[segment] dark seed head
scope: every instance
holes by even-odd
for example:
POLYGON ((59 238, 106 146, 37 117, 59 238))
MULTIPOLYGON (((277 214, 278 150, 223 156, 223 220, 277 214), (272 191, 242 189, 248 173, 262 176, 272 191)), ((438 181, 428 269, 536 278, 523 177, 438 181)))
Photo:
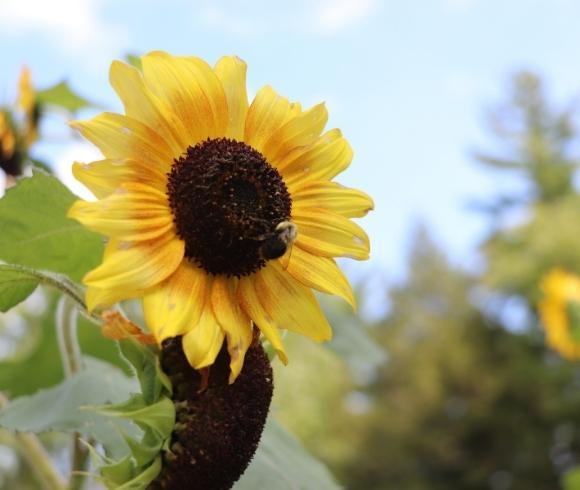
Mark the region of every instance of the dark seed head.
POLYGON ((207 140, 187 149, 186 153, 174 163, 168 179, 168 195, 178 235, 185 241, 185 255, 209 273, 217 275, 240 276, 252 274, 266 264, 260 253, 260 246, 266 236, 272 233, 278 224, 289 219, 291 214, 291 200, 290 195, 278 171, 267 162, 262 154, 244 143, 224 138, 207 140))
POLYGON ((183 353, 181 338, 174 338, 163 343, 161 365, 173 383, 176 412, 176 422, 168 450, 163 455, 163 466, 160 474, 147 490, 182 490, 190 488, 198 488, 206 490, 225 490, 231 488, 248 466, 257 448, 268 413, 273 391, 272 372, 269 360, 259 342, 248 350, 241 373, 233 384, 228 384, 230 359, 225 346, 210 369, 208 379, 204 380, 199 371, 192 369, 183 353))

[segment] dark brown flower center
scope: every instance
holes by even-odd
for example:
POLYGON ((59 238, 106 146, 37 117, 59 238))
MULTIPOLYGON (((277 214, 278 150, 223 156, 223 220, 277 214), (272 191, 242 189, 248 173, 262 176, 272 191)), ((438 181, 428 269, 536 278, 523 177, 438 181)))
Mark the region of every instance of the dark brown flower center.
POLYGON ((168 195, 178 235, 185 243, 185 255, 209 273, 217 275, 240 276, 251 274, 266 265, 261 251, 265 238, 274 232, 278 224, 289 219, 291 212, 291 200, 290 195, 278 171, 268 163, 262 154, 244 143, 224 138, 207 140, 187 149, 186 153, 174 162, 168 181, 168 195))

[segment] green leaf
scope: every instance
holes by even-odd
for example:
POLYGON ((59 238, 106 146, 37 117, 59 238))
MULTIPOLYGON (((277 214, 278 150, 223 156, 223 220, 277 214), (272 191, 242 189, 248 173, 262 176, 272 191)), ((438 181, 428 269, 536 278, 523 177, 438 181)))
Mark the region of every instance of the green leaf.
POLYGON ((298 441, 278 424, 273 421, 269 420, 264 431, 260 445, 252 462, 238 483, 234 486, 234 490, 252 490, 264 488, 271 490, 292 490, 301 489, 336 490, 340 488, 336 483, 328 470, 324 465, 307 453, 298 441))
POLYGON ((0 312, 5 312, 26 299, 36 288, 38 284, 38 280, 18 271, 7 269, 2 265, 0 265, 0 312))
POLYGON ((580 468, 573 468, 573 469, 565 473, 562 479, 562 484, 563 490, 580 490, 580 468))
POLYGON ((86 272, 98 265, 102 257, 103 241, 100 236, 86 229, 79 223, 66 217, 69 208, 77 198, 57 178, 36 172, 33 177, 20 180, 18 185, 8 190, 0 202, 0 221, 2 225, 2 232, 0 236, 0 260, 11 263, 23 265, 38 269, 44 269, 64 274, 78 282, 86 272))
POLYGON ((39 103, 56 106, 64 109, 70 112, 74 112, 80 109, 93 106, 94 104, 76 94, 69 86, 66 81, 62 81, 54 86, 36 93, 36 98, 39 103))
POLYGON ((127 54, 125 57, 126 61, 131 65, 140 70, 142 70, 142 66, 141 57, 133 54, 127 54))
POLYGON ((90 358, 86 360, 87 368, 49 389, 41 390, 33 395, 15 399, 0 412, 0 426, 13 430, 40 433, 50 431, 77 432, 88 434, 103 445, 111 456, 117 458, 127 454, 128 448, 120 431, 132 435, 139 435, 139 430, 134 425, 122 420, 114 421, 98 413, 80 408, 89 405, 100 405, 110 402, 117 403, 126 399, 137 387, 134 380, 127 377, 120 369, 103 362, 90 358))

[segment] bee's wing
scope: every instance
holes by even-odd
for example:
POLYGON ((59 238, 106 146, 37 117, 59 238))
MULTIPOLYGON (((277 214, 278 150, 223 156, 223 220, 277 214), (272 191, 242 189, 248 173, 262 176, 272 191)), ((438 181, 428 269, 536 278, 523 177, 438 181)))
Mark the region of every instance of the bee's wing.
POLYGON ((293 246, 293 242, 292 244, 291 242, 287 248, 286 252, 283 256, 279 258, 280 263, 285 271, 288 268, 291 258, 293 246))

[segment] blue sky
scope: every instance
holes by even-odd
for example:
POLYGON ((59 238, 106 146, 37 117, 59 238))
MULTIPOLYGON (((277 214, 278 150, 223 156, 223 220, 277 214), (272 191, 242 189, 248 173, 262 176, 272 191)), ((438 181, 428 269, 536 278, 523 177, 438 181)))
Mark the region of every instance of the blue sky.
MULTIPOLYGON (((470 150, 487 142, 482 123, 485 107, 503 95, 510 74, 523 67, 543 73, 556 100, 563 102, 580 93, 580 2, 569 0, 299 0, 291 1, 129 0, 121 1, 105 0, 0 0, 0 102, 11 102, 18 72, 24 62, 32 69, 36 84, 43 87, 66 77, 75 89, 110 110, 121 109, 107 80, 110 60, 154 49, 200 56, 212 63, 223 54, 237 54, 249 63, 248 80, 251 93, 269 83, 279 92, 308 106, 325 99, 330 113, 329 127, 341 127, 356 151, 352 167, 339 178, 342 183, 363 189, 375 198, 376 210, 362 222, 372 238, 372 259, 364 270, 382 268, 390 280, 400 275, 410 230, 418 219, 423 219, 456 261, 470 267, 477 261, 473 249, 486 231, 485 219, 467 209, 467 202, 511 184, 504 178, 484 172, 470 157, 470 150)), ((39 152, 66 168, 73 159, 89 159, 95 154, 76 141, 71 144, 55 143, 39 147, 39 152)), ((57 120, 48 129, 59 133, 57 120)))

